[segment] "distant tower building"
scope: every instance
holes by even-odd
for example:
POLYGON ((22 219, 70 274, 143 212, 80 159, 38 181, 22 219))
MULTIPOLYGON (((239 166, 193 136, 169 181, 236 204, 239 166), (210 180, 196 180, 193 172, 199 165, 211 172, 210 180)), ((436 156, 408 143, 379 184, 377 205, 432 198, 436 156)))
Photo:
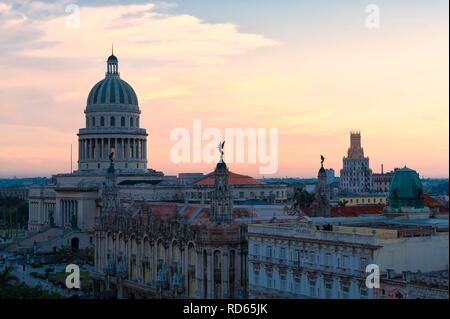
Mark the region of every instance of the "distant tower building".
POLYGON ((232 194, 230 189, 229 180, 229 172, 226 164, 223 160, 223 149, 220 149, 221 153, 221 157, 219 162, 217 163, 216 168, 214 173, 215 179, 215 186, 210 203, 211 207, 211 220, 216 223, 227 223, 231 222, 232 218, 233 206, 232 194))
POLYGON ((327 183, 330 184, 334 182, 335 178, 335 173, 334 169, 330 168, 326 169, 325 168, 327 179, 327 183))
POLYGON ((322 157, 321 167, 318 173, 318 181, 315 188, 315 198, 312 204, 312 216, 330 216, 331 214, 330 202, 331 194, 330 186, 327 182, 327 173, 323 166, 324 157, 322 157))
POLYGON ((364 156, 364 151, 361 145, 361 136, 360 132, 351 132, 350 137, 350 147, 347 156, 343 158, 343 168, 340 172, 340 191, 348 193, 366 193, 371 191, 372 187, 372 171, 369 166, 369 158, 364 156))

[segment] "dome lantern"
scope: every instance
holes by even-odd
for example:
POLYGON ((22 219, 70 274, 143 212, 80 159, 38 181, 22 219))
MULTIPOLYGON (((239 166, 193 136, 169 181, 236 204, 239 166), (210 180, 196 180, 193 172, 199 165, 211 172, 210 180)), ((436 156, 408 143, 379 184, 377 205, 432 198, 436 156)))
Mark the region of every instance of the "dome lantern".
POLYGON ((118 60, 116 56, 114 55, 113 46, 112 48, 112 52, 110 56, 108 57, 107 62, 107 69, 106 76, 116 75, 119 76, 118 67, 118 60))

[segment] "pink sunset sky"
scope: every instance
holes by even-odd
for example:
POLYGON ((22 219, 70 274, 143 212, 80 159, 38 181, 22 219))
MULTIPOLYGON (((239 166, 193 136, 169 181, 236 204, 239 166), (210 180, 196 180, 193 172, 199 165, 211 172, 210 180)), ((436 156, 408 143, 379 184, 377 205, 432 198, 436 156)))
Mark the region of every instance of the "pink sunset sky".
MULTIPOLYGON (((119 61, 120 76, 134 87, 142 110, 140 125, 148 130, 148 167, 171 175, 183 172, 210 172, 214 166, 205 163, 176 164, 171 161, 170 150, 174 143, 169 137, 174 128, 186 128, 192 132, 193 120, 201 120, 204 127, 227 128, 277 128, 279 133, 278 171, 269 177, 314 177, 320 165, 320 153, 326 157, 325 165, 339 171, 349 144, 349 131, 361 131, 365 154, 370 157, 371 168, 378 173, 383 162, 385 170, 405 165, 428 177, 449 177, 448 53, 448 1, 380 1, 380 29, 368 29, 365 25, 367 1, 353 1, 349 4, 328 6, 322 1, 310 1, 309 5, 291 1, 266 9, 257 1, 249 1, 243 8, 238 0, 202 8, 197 2, 93 1, 94 5, 79 0, 79 28, 72 25, 66 5, 77 1, 33 1, 7 0, 0 3, 0 177, 23 176, 46 176, 70 171, 70 144, 73 144, 73 166, 77 166, 77 130, 85 125, 84 112, 87 95, 94 84, 103 78, 112 42, 119 61)), ((259 177, 259 164, 230 164, 231 171, 259 177)))

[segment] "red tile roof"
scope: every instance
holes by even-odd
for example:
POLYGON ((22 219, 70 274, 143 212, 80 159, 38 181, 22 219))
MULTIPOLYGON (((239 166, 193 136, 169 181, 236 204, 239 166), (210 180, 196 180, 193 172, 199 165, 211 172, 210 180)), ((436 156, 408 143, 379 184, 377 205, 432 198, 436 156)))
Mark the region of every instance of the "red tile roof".
POLYGON ((447 208, 441 203, 437 200, 431 196, 427 194, 424 194, 424 205, 432 209, 438 209, 436 210, 440 213, 448 213, 448 208, 447 208))
MULTIPOLYGON (((237 174, 230 171, 229 174, 229 178, 228 183, 231 185, 259 185, 266 184, 263 182, 255 179, 249 176, 237 174)), ((214 172, 212 172, 205 177, 196 182, 194 185, 199 186, 205 186, 214 185, 215 181, 215 177, 214 172)))

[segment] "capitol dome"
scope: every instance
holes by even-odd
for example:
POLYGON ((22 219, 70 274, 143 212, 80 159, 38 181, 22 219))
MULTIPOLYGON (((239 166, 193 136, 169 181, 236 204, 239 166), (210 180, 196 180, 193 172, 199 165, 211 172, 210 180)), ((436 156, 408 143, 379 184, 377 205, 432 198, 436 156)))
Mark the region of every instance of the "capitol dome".
POLYGON ((131 86, 125 81, 117 77, 106 77, 106 78, 98 82, 91 90, 88 96, 87 103, 88 110, 90 106, 103 105, 107 105, 116 104, 138 106, 138 101, 137 96, 135 92, 131 86))
POLYGON ((94 85, 89 94, 87 100, 87 106, 86 110, 87 112, 95 110, 100 106, 118 105, 127 106, 133 106, 134 109, 138 110, 138 101, 137 96, 133 88, 125 81, 120 78, 120 74, 118 71, 118 58, 113 54, 107 59, 107 71, 104 78, 96 84, 94 85))
POLYGON ((119 171, 145 171, 147 166, 147 133, 145 129, 140 127, 140 112, 137 95, 131 86, 125 81, 121 79, 118 67, 118 58, 113 54, 107 58, 107 68, 104 79, 96 83, 90 91, 87 100, 85 112, 86 126, 80 129, 78 134, 79 140, 78 162, 80 171, 89 172, 96 171, 106 172, 111 165, 111 158, 113 158, 115 168, 119 171))
POLYGON ((419 176, 417 172, 405 166, 404 168, 396 170, 392 179, 390 186, 389 194, 388 199, 388 204, 390 208, 398 209, 402 207, 424 208, 424 201, 423 188, 419 176))

